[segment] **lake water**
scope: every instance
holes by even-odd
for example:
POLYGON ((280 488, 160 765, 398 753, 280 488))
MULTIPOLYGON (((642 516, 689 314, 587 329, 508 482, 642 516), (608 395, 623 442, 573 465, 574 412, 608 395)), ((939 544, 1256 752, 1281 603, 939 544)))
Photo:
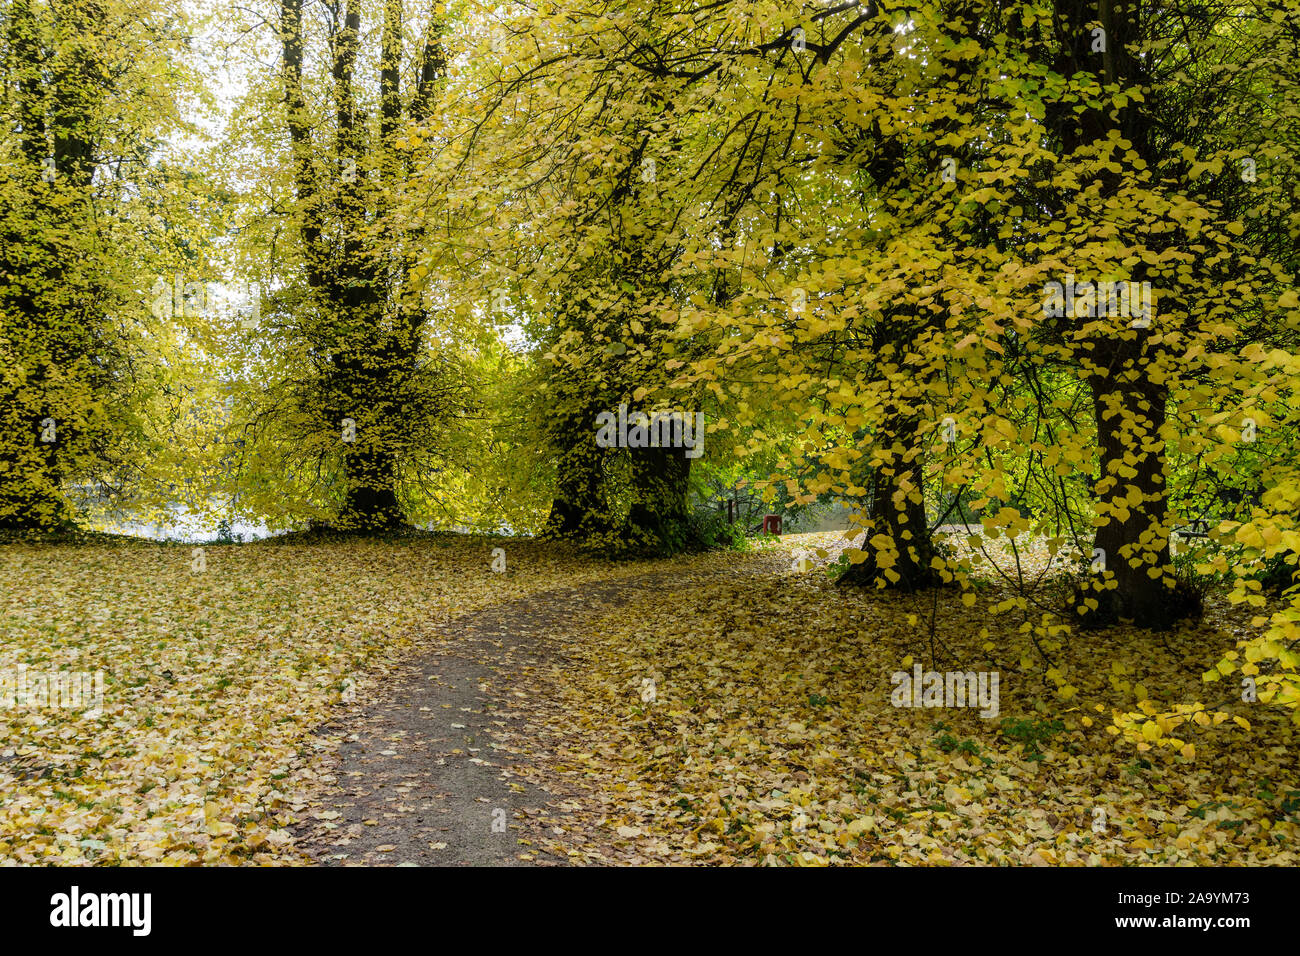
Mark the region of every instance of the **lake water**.
MULTIPOLYGON (((199 544, 214 542, 219 536, 216 519, 211 516, 221 511, 216 505, 208 514, 197 514, 182 505, 168 506, 166 517, 158 521, 144 516, 119 515, 95 517, 93 505, 84 509, 82 514, 89 514, 85 525, 96 531, 140 537, 152 540, 199 544)), ((226 533, 228 537, 245 542, 266 538, 286 532, 273 531, 264 524, 231 519, 226 533)), ((467 534, 481 533, 473 527, 456 525, 450 531, 467 534)), ((514 533, 508 524, 502 524, 497 533, 509 535, 514 533)), ((416 525, 424 530, 436 530, 434 524, 416 525)))
MULTIPOLYGON (((93 530, 116 534, 135 536, 153 540, 192 543, 212 542, 219 537, 217 522, 210 514, 196 514, 181 504, 168 507, 166 515, 158 520, 142 516, 120 515, 90 518, 88 524, 93 530)), ((228 534, 236 540, 250 541, 271 536, 273 532, 264 524, 230 520, 228 534)))

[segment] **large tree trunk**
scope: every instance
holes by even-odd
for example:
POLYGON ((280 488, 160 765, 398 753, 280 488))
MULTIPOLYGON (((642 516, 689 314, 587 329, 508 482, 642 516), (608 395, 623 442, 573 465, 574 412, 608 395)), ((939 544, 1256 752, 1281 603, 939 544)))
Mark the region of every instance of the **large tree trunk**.
MULTIPOLYGON (((1195 610, 1195 601, 1173 582, 1169 559, 1165 442, 1167 388, 1152 381, 1150 370, 1164 345, 1148 330, 1131 328, 1076 344, 1083 376, 1092 394, 1101 472, 1093 490, 1099 520, 1093 543, 1106 570, 1095 574, 1078 598, 1087 608, 1082 617, 1086 627, 1106 627, 1127 619, 1146 627, 1166 629, 1195 610)), ((1053 18, 1059 40, 1051 66, 1059 74, 1093 73, 1099 83, 1141 89, 1147 82, 1145 61, 1133 52, 1139 24, 1137 6, 1087 0, 1055 0, 1053 18), (1105 32, 1104 50, 1093 43, 1091 25, 1098 21, 1105 32)), ((1048 105, 1047 126, 1060 131, 1063 158, 1067 160, 1116 134, 1132 141, 1132 150, 1154 168, 1158 163, 1151 132, 1159 127, 1145 115, 1145 99, 1136 96, 1117 109, 1080 108, 1066 99, 1048 105)), ((1117 170, 1103 167, 1077 189, 1098 185, 1100 196, 1114 197, 1122 183, 1117 170)), ((1149 232, 1126 238, 1159 253, 1171 239, 1161 232, 1149 232)), ((1063 211, 1077 200, 1074 192, 1057 196, 1055 205, 1063 211)), ((1130 280, 1143 281, 1145 267, 1139 262, 1130 280)))
POLYGON ((550 536, 574 538, 591 538, 610 532, 612 517, 604 489, 604 465, 606 450, 597 445, 595 423, 597 409, 588 408, 576 415, 554 423, 551 441, 560 449, 556 489, 544 533, 550 536))
POLYGON ((574 449, 562 458, 556 492, 545 527, 545 533, 550 536, 587 538, 608 529, 608 523, 599 517, 607 510, 603 495, 599 459, 584 450, 574 449))
POLYGON ((405 108, 402 95, 403 12, 401 0, 383 0, 379 73, 379 122, 376 140, 353 93, 362 24, 359 4, 332 7, 335 31, 331 69, 336 128, 332 158, 333 180, 319 181, 311 117, 302 88, 303 53, 302 0, 280 0, 284 88, 307 277, 319 326, 307 334, 330 359, 320 384, 331 430, 349 417, 359 424, 355 445, 342 447, 343 499, 333 523, 344 529, 366 532, 393 528, 406 523, 397 484, 408 457, 413 376, 419 364, 422 329, 428 315, 419 290, 407 281, 426 239, 423 226, 400 230, 391 215, 396 186, 411 174, 411 157, 398 149, 396 140, 404 122, 427 120, 435 103, 437 88, 445 75, 444 26, 438 18, 428 24, 419 63, 417 86, 405 108), (392 247, 401 268, 373 251, 377 234, 398 230, 405 241, 392 247))
POLYGON ((871 497, 867 528, 862 548, 868 555, 864 561, 851 565, 838 582, 845 585, 883 588, 909 592, 937 585, 941 579, 931 564, 934 552, 929 533, 924 496, 923 471, 924 461, 915 422, 893 419, 887 428, 894 441, 891 458, 872 470, 868 485, 871 497))
POLYGON ((3 452, 0 456, 0 530, 51 530, 71 527, 74 523, 74 512, 63 492, 57 464, 38 439, 41 417, 22 414, 15 395, 0 393, 0 402, 14 401, 0 420, 0 427, 5 433, 3 452), (30 439, 24 440, 29 431, 30 439))
POLYGON ((92 366, 91 355, 108 353, 103 342, 97 276, 87 263, 85 240, 92 231, 91 189, 95 167, 94 142, 98 110, 111 82, 99 60, 89 31, 106 16, 95 0, 78 0, 61 9, 54 25, 52 49, 43 44, 41 19, 28 2, 15 3, 10 12, 7 39, 15 63, 12 75, 14 106, 22 126, 19 137, 26 180, 16 203, 3 211, 0 270, 8 287, 0 298, 0 339, 6 343, 0 361, 11 358, 17 368, 0 366, 0 526, 9 529, 54 529, 72 526, 75 514, 63 490, 72 465, 91 458, 85 441, 100 397, 111 383, 92 366))
POLYGON ((638 549, 657 554, 672 554, 693 546, 689 536, 688 484, 691 461, 682 448, 641 448, 630 450, 632 465, 633 501, 627 520, 627 535, 638 549))
POLYGON ((1087 626, 1106 627, 1128 618, 1141 627, 1167 629, 1192 612, 1195 605, 1175 586, 1171 576, 1167 504, 1165 440, 1167 389, 1150 381, 1136 366, 1126 365, 1123 371, 1089 377, 1098 441, 1101 474, 1093 486, 1099 522, 1094 538, 1094 577, 1082 599, 1098 602, 1082 615, 1087 626))
POLYGON ((344 458, 346 490, 345 502, 339 518, 340 529, 352 531, 383 531, 404 525, 404 515, 396 494, 396 478, 394 457, 383 448, 360 447, 347 453, 344 458))

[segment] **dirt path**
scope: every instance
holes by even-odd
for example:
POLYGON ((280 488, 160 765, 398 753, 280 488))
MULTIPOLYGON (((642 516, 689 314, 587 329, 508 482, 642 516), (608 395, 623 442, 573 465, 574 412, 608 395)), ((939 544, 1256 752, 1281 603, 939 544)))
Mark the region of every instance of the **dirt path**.
POLYGON ((384 685, 383 696, 366 709, 341 746, 334 787, 313 797, 313 809, 297 832, 299 846, 325 865, 520 865, 528 826, 525 820, 545 804, 549 795, 513 774, 496 752, 492 731, 506 728, 509 719, 494 698, 504 691, 498 674, 522 675, 550 651, 549 639, 616 608, 622 595, 672 581, 671 575, 651 575, 605 584, 551 590, 469 614, 439 628, 449 642, 417 655, 407 668, 384 685))

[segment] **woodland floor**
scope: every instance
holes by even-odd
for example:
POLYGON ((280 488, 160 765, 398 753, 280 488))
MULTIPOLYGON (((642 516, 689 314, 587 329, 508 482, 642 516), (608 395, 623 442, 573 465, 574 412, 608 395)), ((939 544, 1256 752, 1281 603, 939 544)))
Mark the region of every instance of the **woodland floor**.
MULTIPOLYGON (((0 545, 0 669, 104 671, 104 714, 0 707, 0 863, 543 864, 620 862, 782 864, 850 863, 1092 865, 1196 863, 1296 864, 1300 814, 1295 725, 1275 709, 1221 699, 1234 683, 1204 685, 1200 676, 1250 630, 1250 615, 1215 599, 1202 620, 1165 636, 1128 628, 1071 637, 1049 666, 1036 652, 1020 617, 991 611, 1009 593, 996 570, 985 568, 971 607, 953 589, 906 597, 838 589, 820 568, 795 568, 798 547, 834 547, 839 535, 786 536, 777 546, 666 561, 608 564, 547 543, 450 536, 344 541, 296 540, 204 548, 205 571, 192 570, 192 547, 121 541, 0 545), (892 707, 890 674, 919 662, 929 669, 998 670, 1001 713, 987 720, 972 710, 892 707), (1138 745, 1107 732, 1111 714, 1147 698, 1171 704, 1202 700, 1243 715, 1242 723, 1186 731, 1196 756, 1138 745), (1064 700, 1043 676, 1050 665, 1068 677, 1076 692, 1064 700), (507 571, 491 572, 491 548, 505 548, 507 571)), ((1046 562, 1030 548, 1019 553, 1022 570, 1046 562)))

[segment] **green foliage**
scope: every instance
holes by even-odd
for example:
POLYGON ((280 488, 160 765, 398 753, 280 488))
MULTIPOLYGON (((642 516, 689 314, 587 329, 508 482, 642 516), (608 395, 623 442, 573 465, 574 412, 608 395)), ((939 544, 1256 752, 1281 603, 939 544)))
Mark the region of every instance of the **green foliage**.
MULTIPOLYGON (((165 234, 192 217, 183 213, 169 223, 175 197, 184 191, 183 172, 158 160, 162 138, 191 131, 178 117, 195 81, 183 54, 186 18, 151 0, 80 0, 55 6, 32 0, 9 0, 0 7, 0 59, 5 63, 0 91, 6 119, 0 125, 0 527, 68 528, 78 519, 87 487, 95 497, 145 499, 164 449, 167 396, 191 368, 171 336, 155 322, 140 291, 151 271, 171 262, 176 251, 165 234)), ((203 239, 196 236, 189 255, 202 255, 203 239)))
POLYGON ((1258 582, 1263 591, 1275 597, 1281 597, 1296 584, 1297 556, 1294 551, 1276 554, 1263 560, 1262 566, 1250 579, 1258 582))
POLYGON ((1002 718, 1000 725, 1000 733, 1010 740, 1021 745, 1025 760, 1041 761, 1046 758, 1042 750, 1042 746, 1064 730, 1064 723, 1058 719, 1022 718, 1002 718))
POLYGON ((956 753, 961 754, 968 754, 974 757, 981 757, 980 747, 972 740, 959 740, 948 732, 939 735, 933 743, 942 751, 948 754, 956 753))
POLYGON ((749 548, 749 539, 742 524, 727 521, 724 513, 709 507, 695 509, 691 514, 691 535, 701 549, 725 548, 743 551, 749 548))

